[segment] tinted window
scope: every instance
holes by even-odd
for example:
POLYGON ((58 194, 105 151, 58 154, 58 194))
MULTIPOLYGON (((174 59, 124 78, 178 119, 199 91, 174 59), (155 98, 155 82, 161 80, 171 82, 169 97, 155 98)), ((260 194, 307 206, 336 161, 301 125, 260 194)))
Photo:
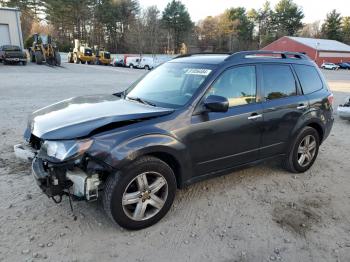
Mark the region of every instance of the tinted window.
POLYGON ((308 94, 316 91, 322 89, 323 85, 319 75, 317 71, 314 67, 303 65, 294 65, 294 67, 300 81, 304 94, 308 94))
POLYGON ((296 95, 296 85, 294 77, 292 71, 288 65, 262 65, 263 83, 265 98, 269 100, 281 98, 296 95))
POLYGON ((256 101, 256 79, 255 66, 244 66, 230 69, 224 72, 215 82, 207 95, 216 95, 226 97, 229 101, 229 107, 252 103, 256 101))

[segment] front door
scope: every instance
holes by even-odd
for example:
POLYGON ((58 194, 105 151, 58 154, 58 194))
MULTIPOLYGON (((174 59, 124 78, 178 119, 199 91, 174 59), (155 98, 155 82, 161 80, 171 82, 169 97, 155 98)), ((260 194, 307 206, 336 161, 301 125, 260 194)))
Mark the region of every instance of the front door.
POLYGON ((262 104, 257 102, 257 91, 256 68, 253 64, 248 66, 239 66, 228 69, 221 74, 208 91, 205 97, 212 95, 216 95, 226 97, 229 101, 229 110, 226 112, 208 112, 192 116, 192 122, 191 131, 186 139, 194 165, 194 170, 196 175, 202 175, 247 163, 258 159, 261 134, 261 127, 263 123, 262 110, 262 104))

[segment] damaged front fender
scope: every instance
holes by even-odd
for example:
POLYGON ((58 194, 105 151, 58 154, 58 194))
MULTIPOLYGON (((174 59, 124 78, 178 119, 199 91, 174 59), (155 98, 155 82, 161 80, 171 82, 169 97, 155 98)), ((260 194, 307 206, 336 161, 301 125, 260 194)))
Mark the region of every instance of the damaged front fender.
POLYGON ((183 178, 190 177, 192 176, 192 166, 187 163, 191 163, 188 151, 183 143, 170 135, 162 134, 150 134, 147 135, 136 137, 120 143, 118 143, 118 135, 112 136, 111 135, 95 138, 94 144, 89 151, 89 155, 100 160, 117 170, 119 170, 126 166, 136 159, 143 155, 162 154, 169 156, 178 163, 181 163, 179 172, 181 172, 183 178))

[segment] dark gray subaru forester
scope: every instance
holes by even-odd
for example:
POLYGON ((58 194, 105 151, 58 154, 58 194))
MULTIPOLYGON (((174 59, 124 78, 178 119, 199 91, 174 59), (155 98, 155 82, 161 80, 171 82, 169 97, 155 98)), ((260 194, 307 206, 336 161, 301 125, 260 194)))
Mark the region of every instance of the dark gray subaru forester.
POLYGON ((92 201, 101 197, 106 213, 120 225, 129 229, 141 229, 156 223, 167 213, 173 202, 176 190, 197 181, 229 172, 234 169, 252 165, 273 157, 280 157, 288 170, 292 172, 304 172, 312 166, 317 156, 320 144, 327 138, 333 125, 332 108, 333 96, 317 66, 305 55, 298 53, 259 51, 250 51, 231 54, 199 54, 180 56, 154 69, 123 92, 107 95, 88 96, 73 98, 57 103, 34 112, 29 120, 25 134, 26 144, 14 146, 17 156, 32 159, 33 174, 41 190, 56 202, 60 202, 65 194, 70 199, 92 201))

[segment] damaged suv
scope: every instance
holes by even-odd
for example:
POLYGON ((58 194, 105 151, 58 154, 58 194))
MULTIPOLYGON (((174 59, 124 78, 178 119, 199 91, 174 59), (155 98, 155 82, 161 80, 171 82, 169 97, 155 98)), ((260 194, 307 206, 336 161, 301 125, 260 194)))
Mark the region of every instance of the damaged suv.
POLYGON ((281 157, 286 168, 292 172, 304 172, 312 166, 317 156, 320 144, 327 138, 333 125, 332 108, 333 97, 316 65, 303 54, 261 51, 251 51, 232 54, 201 54, 180 56, 154 69, 126 90, 112 95, 101 95, 72 98, 35 111, 30 118, 24 136, 27 143, 15 146, 16 156, 32 159, 32 168, 34 177, 42 191, 56 202, 60 202, 65 195, 71 199, 92 201, 101 197, 106 213, 121 226, 130 229, 141 229, 156 223, 168 212, 174 200, 176 189, 210 177, 230 172, 234 169, 252 165, 273 157, 281 157))

